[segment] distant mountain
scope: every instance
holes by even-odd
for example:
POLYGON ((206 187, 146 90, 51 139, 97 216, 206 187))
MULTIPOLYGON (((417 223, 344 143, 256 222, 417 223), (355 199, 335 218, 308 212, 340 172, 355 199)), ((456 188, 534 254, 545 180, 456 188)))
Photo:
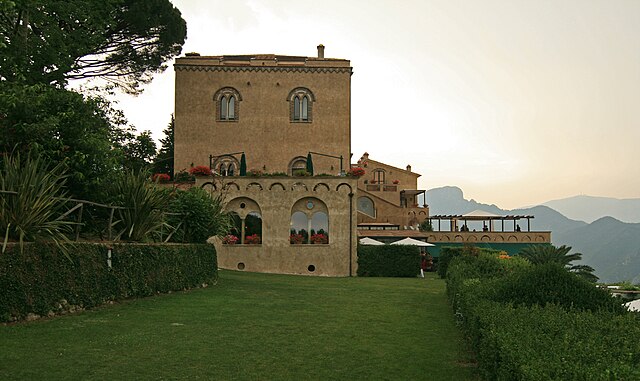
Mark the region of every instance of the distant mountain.
POLYGON ((611 282, 627 280, 636 283, 640 283, 640 223, 625 223, 611 217, 604 217, 590 224, 569 231, 554 233, 553 238, 554 244, 559 245, 565 244, 572 247, 574 252, 579 252, 583 254, 583 262, 595 268, 596 274, 603 282, 611 282))
POLYGON ((640 198, 626 199, 620 199, 603 197, 586 196, 582 195, 573 197, 549 201, 542 204, 558 211, 571 219, 581 220, 590 223, 607 215, 623 222, 634 223, 640 222, 640 198))
POLYGON ((425 193, 430 210, 430 215, 439 215, 464 214, 478 209, 496 214, 527 215, 534 215, 532 222, 532 230, 547 231, 552 231, 552 243, 557 246, 564 245, 573 247, 572 252, 579 252, 583 254, 583 262, 595 268, 596 272, 603 282, 613 282, 627 280, 640 284, 640 223, 625 223, 611 217, 601 218, 589 224, 566 217, 561 213, 547 206, 537 206, 529 208, 510 210, 504 210, 493 204, 484 204, 465 199, 461 188, 448 186, 429 190, 425 193))
POLYGON ((534 215, 535 217, 531 222, 532 230, 547 231, 553 231, 552 235, 587 225, 585 222, 572 220, 552 209, 545 206, 538 206, 530 208, 511 210, 504 210, 493 204, 487 204, 479 203, 474 200, 466 200, 461 189, 457 187, 447 186, 448 187, 435 188, 427 191, 426 196, 430 211, 430 215, 438 215, 465 214, 478 209, 488 212, 501 215, 534 215))

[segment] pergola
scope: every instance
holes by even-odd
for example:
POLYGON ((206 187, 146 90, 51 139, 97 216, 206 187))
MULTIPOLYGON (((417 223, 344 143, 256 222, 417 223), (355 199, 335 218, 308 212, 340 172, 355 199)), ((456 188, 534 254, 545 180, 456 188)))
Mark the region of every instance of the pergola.
POLYGON ((493 226, 495 221, 501 221, 501 231, 504 232, 505 221, 513 221, 513 231, 517 231, 517 221, 523 219, 527 220, 527 231, 530 232, 530 220, 535 217, 532 215, 498 215, 480 210, 475 210, 475 211, 462 215, 438 215, 430 216, 429 219, 432 227, 434 219, 438 221, 438 231, 442 231, 441 226, 441 220, 449 221, 451 231, 458 231, 458 221, 463 221, 465 227, 468 221, 479 221, 488 222, 488 231, 491 232, 496 231, 493 226))

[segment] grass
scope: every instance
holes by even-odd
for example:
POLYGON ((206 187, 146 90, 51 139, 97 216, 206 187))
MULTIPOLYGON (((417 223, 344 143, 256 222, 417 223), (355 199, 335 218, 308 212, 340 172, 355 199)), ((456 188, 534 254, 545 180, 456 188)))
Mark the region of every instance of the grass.
POLYGON ((372 278, 324 278, 221 271, 219 284, 208 288, 124 302, 75 315, 28 323, 0 326, 0 379, 152 379, 281 380, 338 379, 461 380, 476 379, 460 333, 454 322, 444 291, 444 283, 432 274, 426 279, 372 278))

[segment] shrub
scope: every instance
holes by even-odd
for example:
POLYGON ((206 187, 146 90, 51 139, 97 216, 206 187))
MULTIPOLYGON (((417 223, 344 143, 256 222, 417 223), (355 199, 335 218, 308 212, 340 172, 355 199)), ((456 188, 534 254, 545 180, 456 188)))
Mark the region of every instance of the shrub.
POLYGON ((605 290, 598 288, 592 283, 566 270, 561 264, 549 263, 530 267, 525 270, 520 271, 505 278, 493 285, 490 299, 504 303, 522 304, 528 306, 537 305, 544 306, 548 304, 554 304, 569 309, 576 309, 592 311, 607 311, 619 314, 627 312, 623 306, 605 290))
POLYGON ((170 194, 155 184, 147 181, 148 177, 144 172, 127 171, 112 185, 111 193, 117 205, 125 207, 118 210, 119 220, 115 225, 117 231, 116 240, 124 240, 137 242, 154 240, 166 226, 162 213, 169 200, 170 194))
POLYGON ((392 245, 376 246, 358 245, 358 265, 357 276, 387 277, 415 277, 419 274, 420 268, 420 251, 417 246, 407 245, 392 245))
POLYGON ((473 246, 464 246, 462 247, 443 247, 440 252, 440 255, 438 259, 438 275, 442 278, 446 277, 449 265, 453 258, 464 255, 468 256, 477 257, 481 253, 490 253, 498 255, 502 252, 497 250, 485 248, 480 248, 473 246))
POLYGON ((195 176, 211 176, 212 174, 211 170, 209 167, 205 166, 194 166, 196 167, 191 167, 189 170, 189 174, 195 176))
POLYGON ((8 192, 16 192, 16 194, 0 193, 0 231, 6 244, 7 239, 18 241, 21 245, 25 241, 33 241, 37 239, 46 239, 51 240, 57 244, 62 244, 69 241, 67 235, 71 232, 71 228, 74 223, 61 217, 65 210, 66 204, 64 186, 66 178, 62 162, 49 170, 42 159, 37 156, 23 159, 18 155, 5 157, 3 161, 3 169, 0 173, 0 190, 8 192))
POLYGON ((559 264, 546 264, 534 266, 524 259, 480 252, 477 256, 460 254, 448 264, 447 279, 447 291, 457 316, 462 323, 476 353, 480 371, 485 379, 506 380, 566 380, 638 379, 640 372, 640 326, 633 314, 624 311, 621 305, 605 291, 597 289, 593 284, 567 271, 559 264))
POLYGON ((185 191, 176 189, 172 191, 171 198, 167 210, 170 214, 167 215, 167 220, 169 225, 174 228, 174 232, 170 238, 170 242, 197 243, 205 243, 208 238, 214 236, 221 236, 227 233, 231 227, 231 223, 230 216, 224 210, 222 198, 219 196, 215 196, 201 188, 194 187, 185 191))
POLYGON ((181 170, 174 175, 174 181, 178 183, 187 183, 195 181, 195 177, 185 170, 181 170))
POLYGON ((212 245, 175 245, 114 244, 111 251, 111 269, 108 263, 108 245, 83 243, 75 244, 69 254, 70 260, 52 243, 25 244, 24 253, 17 250, 15 245, 10 245, 6 253, 0 256, 0 321, 10 321, 19 319, 31 312, 41 316, 77 309, 90 308, 111 300, 133 297, 149 296, 161 292, 175 291, 199 286, 205 283, 215 282, 217 278, 217 264, 215 250, 212 245))

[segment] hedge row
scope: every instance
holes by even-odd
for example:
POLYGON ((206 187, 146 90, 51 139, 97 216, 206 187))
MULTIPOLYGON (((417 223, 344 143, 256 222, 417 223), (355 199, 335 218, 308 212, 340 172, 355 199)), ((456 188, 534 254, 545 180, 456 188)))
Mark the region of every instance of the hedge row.
POLYGON ((473 256, 477 257, 480 253, 489 253, 497 255, 504 253, 498 250, 486 248, 480 248, 473 246, 464 246, 462 247, 443 247, 440 252, 440 255, 438 259, 438 264, 437 273, 441 278, 445 278, 448 270, 448 267, 453 258, 458 257, 464 255, 473 256))
POLYGON ((416 277, 420 271, 420 250, 418 246, 404 245, 390 245, 378 246, 358 245, 358 265, 357 276, 384 277, 416 277))
POLYGON ((477 355, 479 368, 484 378, 499 380, 611 380, 640 379, 640 327, 638 314, 628 312, 609 293, 578 277, 556 264, 533 266, 523 259, 515 257, 507 258, 484 253, 477 256, 462 255, 452 260, 447 273, 447 292, 477 355))
POLYGON ((217 261, 214 247, 210 245, 189 245, 171 244, 167 245, 117 244, 111 246, 111 268, 108 263, 108 245, 83 243, 73 245, 69 251, 69 260, 54 244, 34 243, 26 244, 22 253, 18 246, 8 247, 6 252, 0 255, 0 321, 12 321, 22 319, 28 314, 49 315, 79 308, 90 308, 115 299, 149 296, 153 294, 186 289, 213 282, 217 279, 217 261))

